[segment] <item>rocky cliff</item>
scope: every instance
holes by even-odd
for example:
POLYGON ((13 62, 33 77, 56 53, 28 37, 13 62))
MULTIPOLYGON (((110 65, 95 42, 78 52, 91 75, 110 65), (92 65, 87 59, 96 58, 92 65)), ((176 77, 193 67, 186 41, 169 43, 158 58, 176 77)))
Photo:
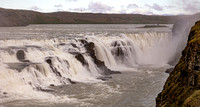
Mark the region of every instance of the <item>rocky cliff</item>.
POLYGON ((198 21, 192 28, 189 35, 187 45, 183 51, 182 56, 178 63, 173 70, 167 80, 161 93, 157 96, 156 101, 156 103, 157 107, 182 107, 180 106, 187 107, 199 107, 200 105, 200 21, 198 21))

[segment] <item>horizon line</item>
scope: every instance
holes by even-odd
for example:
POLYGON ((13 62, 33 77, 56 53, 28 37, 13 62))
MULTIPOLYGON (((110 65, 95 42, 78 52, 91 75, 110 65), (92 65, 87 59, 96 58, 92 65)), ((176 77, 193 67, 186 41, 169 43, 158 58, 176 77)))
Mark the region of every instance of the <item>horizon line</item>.
POLYGON ((17 10, 21 11, 19 10, 24 11, 31 11, 41 13, 48 13, 46 14, 51 13, 70 13, 85 14, 97 14, 112 15, 138 15, 153 16, 187 16, 194 15, 200 13, 200 12, 199 12, 192 14, 173 14, 175 15, 171 14, 162 14, 164 15, 156 14, 145 14, 135 13, 137 14, 131 13, 105 13, 91 12, 86 12, 82 11, 80 12, 66 11, 58 11, 46 12, 40 11, 29 9, 25 9, 11 8, 6 8, 0 7, 0 9, 11 10, 17 10))

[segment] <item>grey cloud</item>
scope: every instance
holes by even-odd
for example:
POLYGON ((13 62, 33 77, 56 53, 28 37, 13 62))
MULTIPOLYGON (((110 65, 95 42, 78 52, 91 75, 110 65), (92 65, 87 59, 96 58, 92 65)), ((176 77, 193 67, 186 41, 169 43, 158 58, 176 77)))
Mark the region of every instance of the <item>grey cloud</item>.
POLYGON ((146 14, 149 15, 154 15, 154 13, 150 11, 147 11, 146 14))
POLYGON ((163 7, 167 8, 177 8, 175 6, 171 5, 167 5, 163 7))
POLYGON ((33 10, 37 11, 42 10, 42 9, 36 6, 29 7, 31 8, 29 9, 33 10))
POLYGON ((192 13, 199 12, 200 11, 200 7, 199 4, 200 6, 200 1, 198 0, 186 0, 188 1, 184 0, 181 0, 181 3, 180 3, 182 7, 185 11, 192 12, 192 13))
POLYGON ((144 5, 150 8, 158 11, 162 11, 163 9, 164 8, 159 5, 155 3, 152 5, 153 6, 146 4, 144 5))
POLYGON ((63 5, 59 4, 58 5, 54 5, 54 6, 57 10, 58 11, 63 11, 63 5))
POLYGON ((114 8, 112 7, 107 5, 100 2, 90 2, 87 8, 71 8, 68 10, 77 11, 75 12, 80 12, 89 11, 97 13, 106 13, 112 10, 114 8))
POLYGON ((100 2, 90 2, 89 7, 88 5, 88 10, 89 10, 93 12, 105 13, 112 10, 114 8, 112 7, 107 5, 100 2))
POLYGON ((137 8, 140 7, 136 4, 130 4, 126 7, 129 8, 137 8))
POLYGON ((192 12, 198 12, 200 9, 198 6, 200 5, 188 4, 184 7, 185 12, 186 11, 192 11, 190 12, 194 11, 192 12))
POLYGON ((56 5, 53 5, 58 8, 64 7, 60 4, 56 5))
POLYGON ((149 15, 153 15, 155 14, 151 11, 139 12, 141 11, 133 11, 132 14, 142 14, 149 15))
POLYGON ((120 12, 122 14, 126 14, 126 9, 121 9, 120 12))

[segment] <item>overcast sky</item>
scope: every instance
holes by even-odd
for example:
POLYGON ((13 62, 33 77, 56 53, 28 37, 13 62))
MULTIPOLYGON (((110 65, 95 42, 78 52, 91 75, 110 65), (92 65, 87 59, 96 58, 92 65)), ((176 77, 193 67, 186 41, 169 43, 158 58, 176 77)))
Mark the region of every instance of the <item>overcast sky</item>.
POLYGON ((188 14, 193 14, 199 12, 200 12, 200 0, 0 0, 0 7, 5 8, 18 9, 22 9, 33 10, 43 12, 55 12, 60 11, 83 12, 104 13, 131 13, 135 14, 160 15, 167 15, 188 14))

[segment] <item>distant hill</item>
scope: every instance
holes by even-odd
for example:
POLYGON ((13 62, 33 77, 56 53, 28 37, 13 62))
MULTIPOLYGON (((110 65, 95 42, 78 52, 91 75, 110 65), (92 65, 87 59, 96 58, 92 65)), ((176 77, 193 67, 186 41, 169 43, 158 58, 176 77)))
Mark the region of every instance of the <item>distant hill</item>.
POLYGON ((6 9, 0 8, 0 26, 26 26, 30 24, 159 24, 172 24, 176 22, 176 20, 180 19, 182 17, 188 17, 186 16, 181 15, 179 16, 166 16, 150 15, 130 14, 106 14, 86 13, 80 13, 64 12, 44 13, 37 12, 28 10, 20 10, 6 9))

